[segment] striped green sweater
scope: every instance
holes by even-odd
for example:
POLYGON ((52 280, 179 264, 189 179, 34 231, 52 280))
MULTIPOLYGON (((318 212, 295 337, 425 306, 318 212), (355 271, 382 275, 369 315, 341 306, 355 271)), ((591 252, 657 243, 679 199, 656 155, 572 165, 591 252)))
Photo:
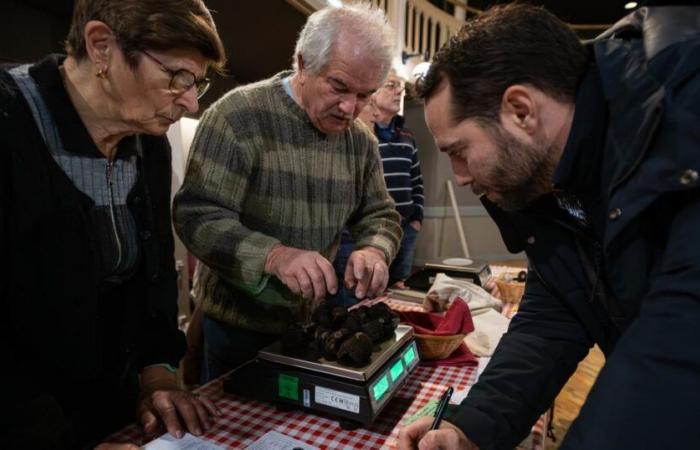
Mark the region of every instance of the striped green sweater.
POLYGON ((282 332, 290 322, 301 319, 306 307, 301 297, 293 294, 277 278, 263 273, 266 256, 272 246, 279 242, 287 246, 318 251, 332 262, 342 228, 348 224, 359 245, 380 248, 389 262, 393 259, 401 237, 400 219, 386 190, 376 140, 372 133, 357 120, 349 130, 335 135, 324 135, 315 128, 306 114, 283 89, 282 80, 291 72, 283 72, 269 79, 233 90, 214 104, 204 113, 192 144, 184 184, 175 197, 174 214, 176 231, 189 250, 204 263, 199 272, 196 294, 210 316, 235 326, 270 333, 282 332))

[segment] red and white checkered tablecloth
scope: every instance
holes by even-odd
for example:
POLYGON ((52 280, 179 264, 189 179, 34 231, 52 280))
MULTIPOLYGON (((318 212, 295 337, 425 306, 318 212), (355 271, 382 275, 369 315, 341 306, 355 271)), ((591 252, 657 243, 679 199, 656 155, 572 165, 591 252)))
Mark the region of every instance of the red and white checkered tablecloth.
MULTIPOLYGON (((199 390, 214 400, 223 414, 216 422, 215 427, 202 437, 223 447, 238 449, 247 447, 267 432, 275 431, 323 449, 381 449, 394 448, 403 418, 414 414, 429 401, 439 399, 449 385, 457 389, 464 389, 475 382, 475 369, 447 367, 436 368, 418 367, 370 427, 349 431, 341 429, 337 421, 305 412, 279 410, 273 404, 251 400, 222 392, 222 382, 213 382, 199 390)), ((112 442, 133 442, 143 445, 146 441, 140 427, 131 425, 107 439, 112 442)))
MULTIPOLYGON (((198 391, 215 401, 222 413, 211 430, 201 437, 222 447, 236 449, 245 448, 269 431, 275 431, 322 449, 391 449, 396 447, 398 433, 405 419, 415 414, 430 401, 439 399, 449 385, 457 391, 463 390, 476 382, 476 367, 423 367, 419 366, 409 378, 371 426, 351 431, 341 429, 337 421, 302 411, 279 409, 271 403, 256 401, 223 392, 223 382, 215 380, 198 391)), ((140 426, 132 425, 105 439, 111 442, 129 442, 143 445, 148 441, 140 426)), ((531 444, 527 444, 527 450, 543 450, 545 423, 542 418, 533 429, 531 444)), ((412 310, 420 306, 391 299, 382 299, 395 309, 412 310)))

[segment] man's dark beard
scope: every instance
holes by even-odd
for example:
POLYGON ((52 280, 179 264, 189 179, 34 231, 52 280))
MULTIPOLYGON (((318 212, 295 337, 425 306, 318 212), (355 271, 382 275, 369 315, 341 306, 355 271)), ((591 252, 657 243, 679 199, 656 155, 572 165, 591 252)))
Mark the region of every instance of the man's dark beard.
POLYGON ((497 151, 497 163, 489 177, 491 190, 497 191, 501 198, 496 200, 498 206, 507 211, 516 211, 522 209, 531 202, 546 193, 552 190, 552 176, 556 166, 555 153, 551 147, 536 143, 531 145, 521 142, 513 136, 500 125, 490 125, 484 128, 494 139, 497 151))

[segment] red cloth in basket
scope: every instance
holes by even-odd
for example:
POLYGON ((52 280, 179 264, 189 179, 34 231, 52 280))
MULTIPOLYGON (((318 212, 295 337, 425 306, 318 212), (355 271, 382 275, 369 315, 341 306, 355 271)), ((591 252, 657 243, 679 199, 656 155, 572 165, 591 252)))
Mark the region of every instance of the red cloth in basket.
MULTIPOLYGON (((468 305, 460 298, 456 298, 444 316, 440 314, 414 311, 395 311, 404 323, 412 326, 417 334, 448 336, 458 334, 468 334, 474 330, 474 325, 468 305)), ((432 361, 425 361, 420 364, 433 367, 442 366, 455 366, 476 364, 478 360, 471 352, 463 342, 448 358, 432 361)))
POLYGON ((474 330, 474 326, 468 305, 461 298, 457 297, 453 302, 444 316, 440 314, 414 311, 396 311, 402 321, 414 327, 415 332, 419 334, 424 334, 446 336, 458 334, 468 334, 474 330))

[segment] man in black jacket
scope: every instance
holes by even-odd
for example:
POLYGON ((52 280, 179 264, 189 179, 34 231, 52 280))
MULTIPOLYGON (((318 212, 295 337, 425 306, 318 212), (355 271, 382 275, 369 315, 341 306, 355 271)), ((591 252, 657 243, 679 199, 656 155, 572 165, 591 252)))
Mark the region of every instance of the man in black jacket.
POLYGON ((640 8, 588 46, 582 46, 567 26, 543 9, 521 5, 494 8, 470 22, 438 53, 422 88, 427 123, 439 146, 450 158, 458 182, 481 196, 511 252, 526 251, 531 272, 521 306, 484 373, 462 404, 449 411, 439 430, 429 431, 430 420, 424 419, 401 430, 399 447, 489 449, 512 449, 527 433, 538 416, 545 411, 592 345, 598 344, 608 359, 578 418, 569 431, 561 449, 700 448, 696 412, 700 399, 700 327, 700 194, 697 189, 700 166, 700 26, 700 7, 640 8))

